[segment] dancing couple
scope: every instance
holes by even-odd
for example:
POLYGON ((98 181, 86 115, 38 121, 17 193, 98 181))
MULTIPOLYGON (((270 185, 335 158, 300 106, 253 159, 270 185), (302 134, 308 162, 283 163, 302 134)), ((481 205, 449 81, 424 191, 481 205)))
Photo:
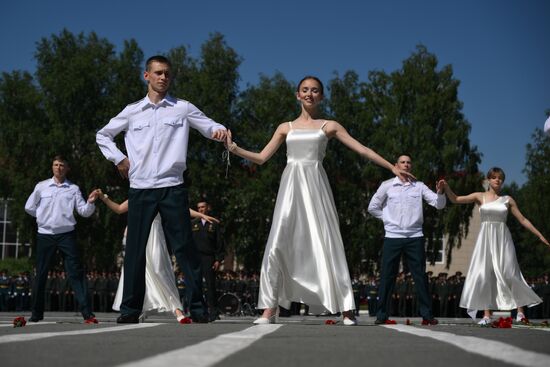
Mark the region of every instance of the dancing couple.
POLYGON ((224 126, 210 119, 189 102, 174 98, 168 94, 172 76, 170 61, 162 56, 154 56, 147 60, 144 76, 148 87, 147 95, 141 100, 129 105, 96 134, 96 140, 104 156, 114 163, 123 178, 129 178, 130 184, 128 199, 128 225, 123 278, 123 292, 118 323, 137 323, 143 310, 146 287, 146 249, 152 224, 158 213, 165 238, 188 281, 191 319, 195 322, 208 322, 208 316, 203 302, 199 254, 192 240, 187 192, 183 180, 190 126, 207 138, 225 142, 231 152, 259 164, 268 160, 285 140, 288 148, 288 164, 283 176, 262 267, 259 307, 266 310, 256 323, 273 322, 277 305, 288 306, 291 301, 305 302, 313 307, 317 305, 333 313, 343 312, 345 324, 355 325, 353 293, 333 198, 322 163, 328 139, 336 138, 349 148, 391 171, 403 180, 408 180, 412 175, 396 168, 373 151, 356 141, 338 122, 319 119, 319 105, 323 98, 323 85, 316 77, 306 77, 298 85, 296 96, 301 105, 301 113, 295 121, 281 124, 268 144, 261 153, 248 152, 234 143, 224 126), (115 145, 114 138, 121 132, 125 133, 127 156, 115 145))

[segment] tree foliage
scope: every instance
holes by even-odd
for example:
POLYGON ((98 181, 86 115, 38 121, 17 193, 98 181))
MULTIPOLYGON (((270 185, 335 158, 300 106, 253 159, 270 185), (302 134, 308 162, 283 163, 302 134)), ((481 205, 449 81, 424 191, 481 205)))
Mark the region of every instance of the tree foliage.
MULTIPOLYGON (((107 166, 95 142, 95 132, 125 105, 129 96, 135 99, 144 94, 145 89, 136 71, 141 69, 142 54, 134 40, 126 42, 122 53, 116 56, 113 45, 106 40, 98 38, 95 33, 74 35, 64 29, 60 34, 43 39, 38 43, 36 52, 37 68, 34 79, 30 74, 17 71, 10 74, 4 73, 0 85, 1 96, 0 113, 2 126, 1 145, 6 151, 2 151, 2 172, 7 178, 3 194, 14 199, 12 216, 19 229, 20 241, 24 242, 35 237, 35 221, 24 213, 24 203, 37 182, 52 176, 51 166, 53 155, 62 154, 68 159, 71 168, 69 179, 79 185, 85 197, 95 187, 118 187, 125 184, 116 176, 111 164, 107 166)), ((78 229, 79 240, 90 266, 109 267, 120 248, 122 228, 110 219, 112 215, 104 211, 97 211, 92 218, 79 220, 78 229)))
MULTIPOLYGON (((35 230, 34 220, 24 213, 23 204, 36 183, 51 176, 51 157, 60 153, 68 157, 71 166, 70 179, 81 187, 85 196, 92 188, 101 187, 117 201, 126 200, 128 183, 120 178, 113 164, 104 159, 95 142, 95 133, 126 105, 143 97, 146 91, 142 78, 144 54, 134 40, 127 41, 119 54, 109 41, 98 37, 95 33, 75 35, 64 30, 38 42, 36 54, 37 68, 34 76, 21 70, 2 74, 0 80, 0 194, 14 199, 12 217, 23 240, 32 240, 35 230)), ((323 108, 327 117, 340 121, 353 136, 391 161, 401 152, 409 152, 413 158, 415 175, 432 187, 438 178, 447 177, 457 192, 471 192, 478 188, 480 179, 477 170, 480 154, 469 143, 470 126, 462 114, 462 104, 458 98, 459 81, 454 78, 451 66, 438 67, 437 58, 420 45, 399 70, 389 73, 374 70, 364 82, 351 70, 327 83, 329 92, 323 108)), ((239 68, 242 58, 226 42, 222 34, 215 33, 202 45, 199 57, 192 57, 184 45, 171 49, 165 54, 172 60, 174 75, 171 94, 190 101, 215 120, 231 128, 236 142, 247 149, 258 151, 262 149, 280 123, 294 119, 300 111, 294 94, 295 86, 280 73, 270 76, 262 75, 257 84, 239 88, 239 68)), ((233 156, 227 179, 222 145, 192 132, 190 140, 186 181, 189 186, 191 205, 205 196, 213 205, 215 215, 221 216, 226 232, 226 241, 246 269, 258 270, 268 235, 281 173, 286 163, 284 147, 267 163, 261 167, 233 156)), ((389 178, 389 173, 363 160, 338 142, 329 143, 325 165, 334 192, 349 264, 353 271, 369 271, 378 258, 383 232, 381 224, 367 214, 368 202, 382 180, 389 178)), ((89 267, 107 269, 114 266, 125 221, 98 204, 98 209, 91 219, 79 219, 78 233, 89 267)), ((439 246, 444 233, 448 233, 453 248, 467 229, 471 208, 454 206, 442 213, 426 208, 425 233, 432 248, 439 246)), ((118 146, 123 147, 122 136, 118 146)))
MULTIPOLYGON (((401 69, 388 74, 382 71, 371 71, 367 82, 360 82, 355 72, 348 72, 341 79, 337 77, 331 81, 331 99, 329 107, 335 118, 343 123, 352 135, 393 163, 400 154, 406 153, 412 156, 414 175, 433 189, 437 180, 445 177, 458 192, 471 192, 480 188, 481 181, 477 166, 480 160, 480 153, 469 142, 470 125, 462 113, 462 103, 458 98, 459 81, 454 78, 451 65, 447 65, 438 70, 437 58, 423 46, 418 46, 416 52, 404 61, 401 69)), ((328 170, 337 174, 333 176, 336 200, 340 206, 341 227, 347 247, 348 259, 361 259, 360 254, 371 260, 376 259, 382 242, 383 232, 381 223, 366 214, 368 203, 382 180, 388 178, 387 173, 371 165, 365 165, 352 153, 341 146, 334 150, 337 160, 331 159, 327 162, 328 170), (350 169, 357 170, 359 174, 350 174, 350 169)), ((424 232, 428 246, 434 256, 446 235, 448 242, 447 251, 448 265, 450 261, 453 247, 460 246, 460 240, 467 231, 472 206, 449 206, 445 211, 438 211, 425 204, 424 213, 424 232)))
MULTIPOLYGON (((550 197, 550 136, 544 134, 542 130, 536 129, 532 135, 532 143, 527 145, 526 164, 524 171, 528 177, 525 185, 511 195, 515 198, 519 208, 526 218, 548 239, 550 235, 550 225, 548 221, 550 217, 550 201, 545 198, 550 197)), ((511 223, 511 231, 515 242, 517 255, 522 271, 529 276, 537 276, 550 270, 550 251, 539 239, 524 228, 514 218, 509 221, 511 223)))

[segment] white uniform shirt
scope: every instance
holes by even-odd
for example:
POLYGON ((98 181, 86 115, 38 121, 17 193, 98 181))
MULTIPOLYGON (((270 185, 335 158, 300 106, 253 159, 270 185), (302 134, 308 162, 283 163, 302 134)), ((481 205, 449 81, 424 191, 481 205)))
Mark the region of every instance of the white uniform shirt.
POLYGON ((95 205, 86 201, 83 197, 78 186, 67 180, 58 185, 53 178, 39 182, 25 204, 25 209, 27 213, 37 218, 38 229, 38 233, 45 234, 59 234, 69 232, 73 230, 76 223, 74 215, 75 209, 82 217, 88 217, 92 215, 95 209, 95 205))
POLYGON ((96 134, 96 140, 104 156, 115 164, 120 163, 126 157, 118 148, 114 142, 114 137, 121 132, 125 131, 125 143, 130 164, 129 177, 130 187, 138 189, 148 189, 175 186, 183 183, 183 173, 186 168, 186 158, 190 126, 207 138, 211 138, 212 132, 226 128, 208 117, 191 103, 167 95, 163 100, 156 105, 151 102, 148 96, 137 102, 129 105, 96 134))
POLYGON ((548 118, 545 122, 544 127, 544 131, 546 134, 550 134, 550 117, 548 117, 548 118))
POLYGON ((383 221, 387 238, 409 238, 422 237, 423 214, 422 201, 424 200, 430 205, 440 209, 444 208, 446 204, 446 198, 444 194, 438 194, 429 189, 424 183, 417 181, 403 183, 397 176, 395 178, 384 181, 372 198, 369 204, 368 210, 371 215, 383 221))

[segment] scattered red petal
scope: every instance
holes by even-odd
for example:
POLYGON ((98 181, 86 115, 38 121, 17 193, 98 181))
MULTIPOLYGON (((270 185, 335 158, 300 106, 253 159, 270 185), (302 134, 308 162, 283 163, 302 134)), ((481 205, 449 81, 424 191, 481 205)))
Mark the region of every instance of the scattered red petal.
POLYGON ((327 325, 335 325, 336 323, 336 321, 329 319, 330 320, 326 320, 325 323, 327 325))
POLYGON ((13 321, 13 326, 16 327, 22 327, 26 325, 26 321, 24 317, 22 316, 17 316, 13 321))

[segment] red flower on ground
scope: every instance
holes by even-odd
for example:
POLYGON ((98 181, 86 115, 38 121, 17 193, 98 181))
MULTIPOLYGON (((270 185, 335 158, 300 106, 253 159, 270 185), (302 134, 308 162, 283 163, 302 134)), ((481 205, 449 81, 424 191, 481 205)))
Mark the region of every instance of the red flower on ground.
POLYGON ((336 323, 336 321, 329 319, 325 321, 325 324, 328 325, 335 325, 336 323))
POLYGON ((511 317, 504 318, 500 317, 500 318, 492 323, 492 327, 495 328, 510 328, 512 327, 512 323, 513 321, 511 317))
POLYGON ((17 316, 13 321, 13 327, 22 327, 26 325, 26 321, 24 317, 22 316, 17 316))
POLYGON ((181 324, 190 324, 192 323, 192 319, 189 317, 184 317, 177 321, 181 324))

